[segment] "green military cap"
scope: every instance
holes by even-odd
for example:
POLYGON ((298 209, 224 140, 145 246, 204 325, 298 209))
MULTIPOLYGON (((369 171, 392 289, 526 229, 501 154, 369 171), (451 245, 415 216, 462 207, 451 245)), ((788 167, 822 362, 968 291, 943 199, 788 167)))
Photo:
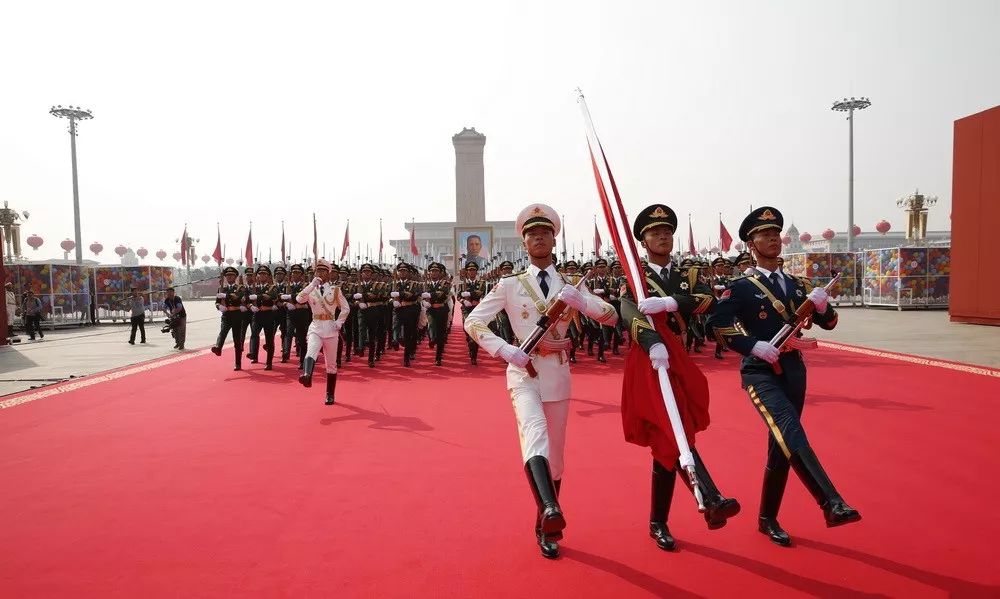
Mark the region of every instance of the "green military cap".
POLYGON ((653 204, 640 211, 634 222, 633 229, 634 236, 638 240, 642 240, 644 233, 648 230, 660 226, 665 225, 670 227, 671 231, 675 231, 677 224, 677 217, 674 211, 669 207, 664 204, 653 204))
POLYGON ((749 240, 753 233, 764 230, 773 228, 779 231, 783 228, 783 215, 774 207, 763 206, 754 210, 745 218, 740 227, 739 232, 740 239, 745 242, 749 240))
POLYGON ((473 269, 477 271, 479 270, 479 265, 474 261, 468 261, 465 266, 465 270, 472 269, 473 269))
POLYGON ((751 263, 753 260, 750 252, 742 252, 735 258, 734 263, 737 265, 745 263, 751 263))
POLYGON ((729 266, 731 265, 728 259, 722 256, 719 256, 712 261, 711 266, 729 266))
POLYGON ((222 273, 223 275, 227 275, 231 274, 236 276, 240 275, 238 269, 232 266, 228 266, 223 269, 222 273))
POLYGON ((274 268, 274 271, 273 271, 275 275, 282 274, 288 274, 286 269, 283 265, 279 265, 274 268))
POLYGON ((297 272, 299 273, 303 273, 306 271, 305 270, 301 264, 295 264, 291 265, 290 270, 293 273, 297 272))
POLYGON ((256 273, 266 273, 270 275, 271 274, 271 270, 270 269, 267 265, 261 264, 256 268, 256 273))
POLYGON ((360 268, 360 272, 366 272, 364 271, 373 272, 375 270, 373 265, 369 263, 363 263, 360 268))
POLYGON ((598 258, 594 263, 594 267, 608 266, 608 264, 607 260, 602 258, 598 258))

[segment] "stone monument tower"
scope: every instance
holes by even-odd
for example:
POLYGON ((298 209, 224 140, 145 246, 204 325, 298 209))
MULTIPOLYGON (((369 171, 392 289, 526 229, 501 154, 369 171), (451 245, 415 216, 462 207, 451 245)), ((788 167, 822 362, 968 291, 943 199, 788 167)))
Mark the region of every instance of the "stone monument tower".
POLYGON ((478 132, 473 128, 466 128, 452 137, 456 155, 456 226, 473 226, 485 224, 484 164, 483 159, 486 136, 478 132))

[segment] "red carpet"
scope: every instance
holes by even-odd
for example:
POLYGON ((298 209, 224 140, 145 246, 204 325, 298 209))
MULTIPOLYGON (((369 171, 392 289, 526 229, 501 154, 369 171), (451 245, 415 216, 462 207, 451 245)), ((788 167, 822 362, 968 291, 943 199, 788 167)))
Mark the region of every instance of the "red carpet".
POLYGON ((860 524, 826 530, 819 510, 796 479, 790 480, 781 520, 797 543, 790 550, 772 545, 754 529, 766 430, 740 388, 734 355, 722 363, 700 356, 713 387, 713 423, 698 445, 724 492, 740 499, 745 511, 719 531, 708 531, 686 492, 678 488, 670 524, 680 546, 675 554, 660 552, 646 535, 650 459, 645 451, 623 443, 618 408, 621 358, 602 366, 583 356, 576 368, 562 503, 569 523, 560 561, 542 560, 533 544, 531 496, 521 467, 513 418, 498 363, 484 356, 477 371, 469 368, 456 326, 443 369, 431 366, 432 352, 422 347, 415 369, 405 370, 393 351, 375 371, 356 361, 341 371, 337 406, 322 406, 323 382, 306 391, 295 382, 292 365, 232 373, 230 356, 201 355, 0 410, 0 597, 667 597, 810 596, 1000 597, 1000 572, 991 556, 1000 523, 989 503, 1000 493, 996 425, 1000 377, 826 348, 809 353, 810 387, 805 419, 810 439, 842 492, 865 516, 860 524))

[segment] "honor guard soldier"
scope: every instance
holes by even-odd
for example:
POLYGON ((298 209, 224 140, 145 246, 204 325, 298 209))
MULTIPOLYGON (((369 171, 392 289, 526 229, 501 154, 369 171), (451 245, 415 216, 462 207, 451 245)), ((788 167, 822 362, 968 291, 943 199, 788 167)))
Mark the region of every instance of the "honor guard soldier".
POLYGON ((558 541, 566 524, 558 499, 563 473, 563 454, 570 393, 570 370, 567 354, 571 341, 565 338, 570 319, 565 315, 547 332, 531 355, 494 335, 487 325, 502 309, 508 312, 516 339, 527 339, 533 332, 538 320, 557 299, 563 300, 570 309, 579 310, 602 325, 613 325, 618 317, 613 308, 585 289, 581 291, 568 284, 555 270, 551 255, 560 226, 559 216, 550 206, 533 204, 521 211, 516 220, 516 227, 531 258, 531 264, 524 273, 503 277, 465 320, 465 329, 489 355, 507 360, 506 386, 510 393, 515 414, 525 471, 537 508, 534 529, 536 541, 544 558, 554 558, 559 556, 558 541), (526 369, 530 361, 538 377, 531 377, 526 369))
MULTIPOLYGON (((502 311, 497 314, 495 320, 497 333, 506 343, 514 343, 514 336, 511 328, 510 319, 506 311, 502 311)), ((514 269, 514 263, 508 260, 504 260, 500 264, 497 270, 497 277, 507 276, 513 273, 514 269)), ((488 282, 488 288, 491 289, 496 283, 497 278, 494 278, 492 282, 488 282)))
POLYGON ((299 379, 300 383, 307 388, 312 386, 312 375, 319 352, 323 350, 327 374, 326 385, 326 406, 334 403, 337 369, 336 361, 339 333, 350 311, 348 304, 335 279, 331 279, 332 271, 331 264, 322 258, 316 262, 315 272, 316 276, 296 297, 296 301, 308 304, 312 313, 312 321, 309 327, 307 337, 307 348, 304 364, 304 370, 299 379))
POLYGON ((446 269, 442 263, 432 262, 428 267, 429 280, 425 285, 422 297, 428 304, 427 313, 435 346, 435 366, 441 366, 447 335, 449 315, 450 310, 448 304, 451 294, 451 282, 445 278, 446 269))
POLYGON ((359 268, 360 280, 352 296, 358 303, 358 307, 361 311, 362 319, 362 325, 366 331, 368 346, 368 367, 375 367, 375 361, 382 356, 376 352, 383 322, 380 308, 384 305, 379 284, 374 278, 374 265, 366 263, 359 268))
POLYGON ((216 343, 210 350, 216 355, 220 356, 228 334, 232 331, 232 338, 235 355, 235 363, 234 370, 241 370, 243 343, 242 332, 245 288, 237 282, 239 271, 231 266, 227 266, 223 271, 224 282, 220 287, 216 296, 216 307, 221 313, 221 328, 216 343))
POLYGON ((290 267, 291 280, 288 290, 288 320, 290 332, 287 344, 283 338, 282 362, 286 362, 290 357, 292 340, 294 339, 296 355, 299 359, 299 369, 303 369, 306 350, 306 337, 308 328, 311 321, 311 312, 308 302, 298 302, 296 298, 299 292, 306 287, 305 270, 301 264, 295 264, 290 267))
MULTIPOLYGON (((733 266, 727 258, 720 256, 712 261, 713 274, 710 279, 713 295, 718 299, 726 289, 731 279, 731 273, 733 266)), ((722 352, 726 351, 724 340, 717 337, 714 355, 715 359, 723 359, 722 352)), ((710 335, 714 329, 711 314, 706 321, 706 335, 710 335)))
MULTIPOLYGON (((252 323, 253 313, 249 310, 250 304, 248 297, 256 287, 255 269, 251 266, 244 268, 243 283, 245 290, 243 312, 241 327, 241 335, 245 346, 250 336, 248 334, 252 323)), ((251 338, 249 347, 253 348, 256 345, 251 338)))
POLYGON ((768 429, 768 453, 764 476, 758 529, 775 543, 784 546, 791 545, 790 537, 779 524, 777 518, 787 480, 790 465, 821 508, 828 528, 861 520, 860 514, 845 502, 826 473, 810 445, 800 420, 806 392, 806 367, 799 349, 795 349, 794 339, 779 349, 769 342, 807 300, 814 304, 812 323, 826 330, 834 329, 838 319, 824 289, 812 287, 807 279, 788 276, 778 269, 777 258, 782 250, 781 233, 784 218, 776 208, 764 206, 752 211, 741 224, 739 236, 753 250, 757 265, 750 275, 734 280, 718 302, 714 319, 716 331, 723 336, 728 346, 744 356, 741 366, 742 385, 768 429))
MULTIPOLYGON (((690 282, 670 260, 677 221, 676 213, 664 204, 655 204, 644 208, 634 220, 633 234, 648 254, 648 263, 644 270, 647 297, 636 305, 634 297, 626 285, 621 305, 623 317, 630 328, 632 341, 647 354, 654 369, 662 365, 669 366, 669 358, 664 341, 659 332, 649 325, 646 315, 668 312, 667 323, 670 332, 680 337, 686 319, 710 310, 714 302, 714 296, 706 290, 692 289, 690 282)), ((693 492, 688 478, 677 462, 665 464, 654 458, 652 467, 651 504, 649 527, 650 535, 662 550, 675 549, 675 541, 668 528, 667 522, 675 484, 675 475, 680 477, 684 485, 693 492)), ((692 441, 694 431, 687 430, 700 490, 705 504, 704 517, 710 530, 720 528, 741 509, 739 503, 734 499, 724 497, 716 486, 692 441)), ((692 413, 694 408, 686 409, 679 405, 681 413, 692 413)), ((707 427, 707 396, 704 408, 707 427)))
MULTIPOLYGON (((567 330, 567 336, 571 341, 569 353, 569 359, 570 363, 576 363, 576 350, 580 347, 582 347, 585 330, 580 313, 574 312, 567 330)), ((565 270, 565 280, 571 285, 575 286, 583 276, 579 271, 579 265, 576 260, 571 259, 565 262, 564 266, 565 270)))
POLYGON ((351 281, 351 269, 345 265, 339 269, 339 283, 342 293, 346 298, 351 311, 341 330, 341 340, 338 346, 337 364, 339 369, 341 362, 341 355, 345 356, 346 362, 351 363, 357 328, 355 325, 357 318, 356 308, 353 302, 353 289, 354 285, 351 281))
POLYGON ((289 284, 287 280, 287 270, 284 265, 279 265, 274 268, 273 273, 274 284, 278 293, 278 300, 275 306, 274 315, 274 325, 281 335, 282 351, 281 362, 287 362, 284 353, 285 339, 291 336, 290 330, 288 326, 288 304, 291 298, 289 291, 289 284))
POLYGON ((396 267, 397 279, 393 285, 390 295, 401 327, 402 345, 404 352, 403 367, 410 367, 416 351, 418 334, 417 327, 420 311, 420 297, 422 290, 421 284, 411 278, 413 274, 409 265, 401 261, 396 267))
MULTIPOLYGON (((465 266, 465 275, 460 284, 459 292, 463 322, 486 294, 488 290, 486 282, 478 279, 478 264, 474 261, 468 261, 465 266)), ((466 334, 469 356, 471 365, 477 365, 479 346, 471 336, 466 334)), ((498 326, 497 322, 494 318, 493 325, 498 326)), ((501 336, 498 328, 495 333, 501 336)))
MULTIPOLYGON (((605 301, 610 301, 610 287, 613 283, 608 274, 608 263, 606 259, 602 258, 597 258, 593 263, 593 268, 595 273, 588 281, 588 285, 592 293, 605 301)), ((592 321, 592 332, 596 335, 598 342, 598 348, 597 361, 603 363, 607 362, 604 353, 610 341, 613 336, 613 332, 611 328, 592 321)))
MULTIPOLYGON (((253 319, 251 327, 252 335, 251 341, 257 340, 260 333, 263 332, 266 357, 265 370, 273 370, 274 338, 276 327, 275 317, 277 305, 279 301, 279 292, 276 285, 272 283, 270 269, 265 265, 259 265, 256 272, 257 285, 248 296, 250 309, 253 315, 253 319)), ((251 353, 251 363, 257 363, 259 347, 255 347, 251 353)))
POLYGON ((739 277, 743 276, 747 276, 754 273, 754 262, 753 257, 750 252, 744 251, 737 256, 735 260, 736 267, 735 270, 735 276, 739 277))

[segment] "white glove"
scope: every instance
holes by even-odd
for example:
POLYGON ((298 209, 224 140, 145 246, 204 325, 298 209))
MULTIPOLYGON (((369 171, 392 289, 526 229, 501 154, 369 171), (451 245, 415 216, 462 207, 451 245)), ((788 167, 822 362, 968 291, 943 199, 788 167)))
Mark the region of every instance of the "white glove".
POLYGON ((259 311, 259 308, 255 305, 254 305, 250 307, 250 310, 255 313, 259 311))
POLYGON ((815 306, 817 314, 823 314, 827 311, 828 305, 828 294, 824 288, 816 287, 807 295, 807 299, 811 300, 815 306))
POLYGON ((226 311, 226 307, 225 306, 220 304, 221 305, 217 305, 217 309, 221 312, 225 312, 226 311))
POLYGON ((421 302, 422 307, 426 309, 426 308, 430 308, 430 303, 425 301, 421 302))
POLYGON ((341 321, 337 320, 333 324, 335 332, 339 332, 342 328, 343 324, 341 321))
POLYGON ((363 309, 367 309, 368 308, 368 304, 363 302, 358 304, 359 308, 363 309))
POLYGON ((465 307, 471 307, 471 302, 467 300, 462 300, 462 305, 465 307))
POLYGON ((663 343, 656 343, 649 349, 649 356, 652 367, 655 371, 661 368, 669 368, 669 359, 667 349, 663 343))
POLYGON ((610 295, 609 296, 609 300, 614 300, 618 297, 612 294, 610 295))
POLYGON ((286 305, 287 308, 292 310, 296 309, 296 305, 294 303, 290 302, 289 301, 286 305))
POLYGON ((359 293, 355 293, 354 295, 353 293, 353 299, 358 300, 362 299, 363 298, 363 294, 359 293))
POLYGON ((397 308, 401 307, 401 303, 398 301, 393 301, 393 306, 397 308))
POLYGON ((431 294, 428 292, 424 292, 420 295, 424 299, 429 299, 431 298, 431 294))
POLYGON ((497 355, 509 363, 518 367, 522 368, 526 367, 530 360, 529 356, 522 350, 518 347, 510 344, 506 344, 500 348, 497 355))
POLYGON ((467 291, 463 291, 461 295, 463 298, 467 298, 471 297, 471 293, 467 291))
POLYGON ((749 276, 753 274, 757 270, 753 267, 749 267, 742 273, 746 276, 749 276))
POLYGON ((247 310, 246 306, 240 306, 240 311, 242 312, 246 312, 247 310))
POLYGON ((570 307, 581 311, 585 309, 587 302, 581 292, 571 285, 564 285, 557 296, 570 307))
POLYGON ((678 305, 675 299, 671 297, 649 297, 642 300, 638 303, 638 307, 641 312, 646 315, 654 314, 662 312, 676 312, 678 309, 678 305))
POLYGON ((310 284, 313 288, 318 287, 322 285, 323 283, 321 278, 317 277, 315 277, 310 284))
POLYGON ((765 341, 757 341, 752 349, 751 354, 770 364, 772 364, 778 361, 781 352, 776 347, 765 341))
POLYGON ((390 297, 394 298, 398 298, 400 294, 396 291, 394 291, 390 293, 390 297))
POLYGON ((289 294, 282 294, 280 297, 280 299, 286 301, 290 301, 291 299, 291 295, 289 294))
POLYGON ((256 301, 258 297, 256 294, 250 294, 249 297, 250 301, 256 301))
POLYGON ((720 291, 725 290, 726 287, 723 285, 714 285, 713 288, 720 291))
POLYGON ((598 295, 602 295, 605 293, 605 289, 601 288, 595 288, 593 291, 594 294, 598 295))
POLYGON ((225 293, 217 293, 216 298, 219 299, 225 299, 227 296, 227 294, 225 293))

